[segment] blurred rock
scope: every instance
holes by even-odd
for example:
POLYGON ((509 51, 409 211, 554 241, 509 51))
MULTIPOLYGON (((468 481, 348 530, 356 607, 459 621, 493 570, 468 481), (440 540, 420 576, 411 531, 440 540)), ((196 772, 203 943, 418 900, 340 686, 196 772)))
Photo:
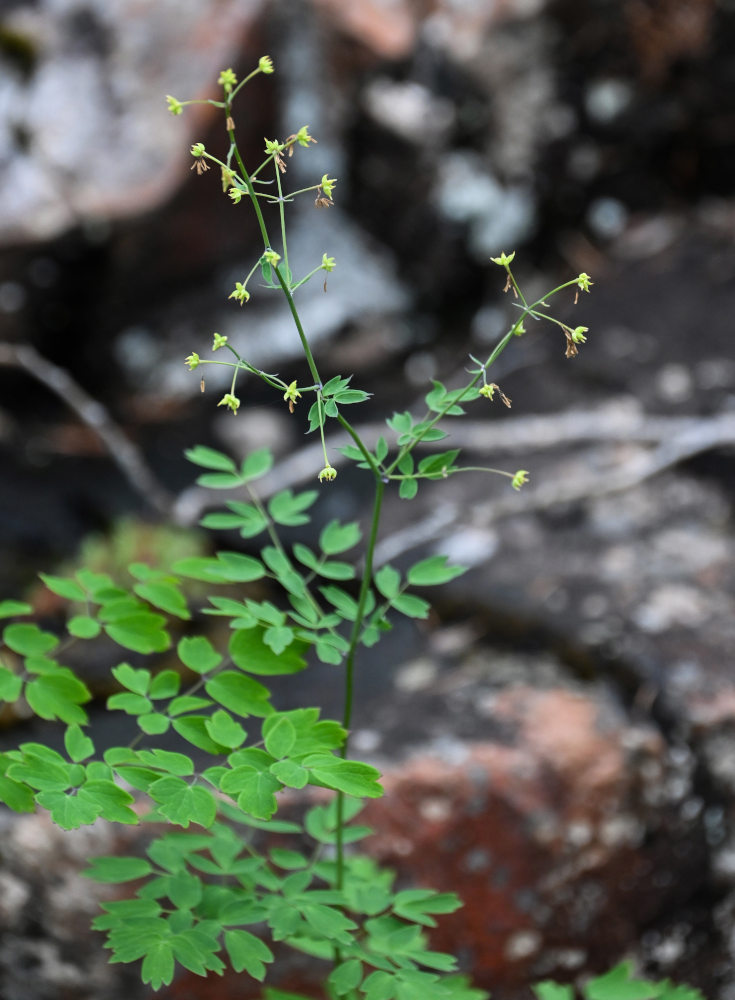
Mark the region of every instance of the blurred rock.
POLYGON ((13 815, 3 810, 0 814, 1 845, 0 850, 0 994, 5 1000, 96 1000, 103 996, 109 1000, 130 1000, 147 995, 141 984, 137 970, 110 965, 100 937, 90 931, 90 922, 99 911, 99 901, 114 896, 109 886, 101 886, 79 875, 91 857, 125 850, 124 844, 131 834, 102 821, 81 830, 66 833, 53 825, 47 817, 13 815))
MULTIPOLYGON (((466 905, 432 932, 433 945, 459 955, 479 984, 504 991, 544 976, 567 978, 570 972, 600 968, 638 938, 643 927, 686 897, 704 872, 704 839, 699 818, 684 819, 682 808, 691 792, 691 758, 670 755, 660 734, 651 726, 631 723, 604 690, 538 689, 515 685, 492 693, 492 659, 483 679, 462 687, 466 711, 485 715, 497 736, 490 741, 458 743, 437 756, 416 755, 386 775, 386 799, 369 803, 367 819, 378 831, 368 848, 397 871, 402 882, 458 892, 466 905)), ((413 695, 413 710, 421 711, 421 698, 413 695)))
POLYGON ((183 100, 208 94, 218 72, 237 58, 245 31, 252 26, 262 6, 262 0, 207 0, 183 7, 174 0, 107 3, 102 0, 47 0, 13 7, 3 15, 2 33, 12 43, 3 46, 0 98, 0 165, 4 174, 0 194, 3 244, 48 240, 72 226, 145 212, 161 203, 181 181, 186 165, 187 135, 191 137, 212 117, 212 109, 204 105, 188 109, 184 127, 167 112, 164 96, 169 92, 183 100))

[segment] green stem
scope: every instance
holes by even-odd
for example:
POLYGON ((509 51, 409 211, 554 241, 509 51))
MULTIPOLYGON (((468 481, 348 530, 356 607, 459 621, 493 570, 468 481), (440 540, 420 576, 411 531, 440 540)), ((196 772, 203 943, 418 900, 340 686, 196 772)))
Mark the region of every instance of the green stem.
POLYGON ((288 261, 288 252, 286 235, 285 214, 285 210, 280 173, 280 170, 277 163, 274 163, 278 194, 278 199, 280 223, 283 252, 283 257, 286 273, 290 273, 288 261))
POLYGON ((322 382, 307 339, 295 304, 290 290, 277 264, 273 269, 288 303, 290 311, 297 329, 308 365, 314 382, 321 386, 322 382))
MULTIPOLYGON (((354 673, 356 652, 360 637, 366 605, 372 580, 373 559, 378 536, 385 485, 381 477, 376 475, 371 527, 366 549, 364 570, 358 600, 358 606, 349 641, 349 646, 345 661, 345 679, 344 702, 342 724, 347 733, 341 751, 342 758, 346 758, 349 744, 349 731, 352 715, 354 695, 354 673)), ((336 803, 337 816, 336 831, 336 882, 338 890, 342 890, 344 883, 344 793, 338 791, 336 803)))
MULTIPOLYGON (((227 131, 238 164, 241 172, 241 176, 247 188, 258 222, 265 248, 266 249, 270 248, 270 241, 267 229, 252 181, 242 159, 235 139, 234 130, 230 128, 227 131)), ((227 118, 231 118, 231 104, 232 94, 226 103, 225 111, 227 118)))

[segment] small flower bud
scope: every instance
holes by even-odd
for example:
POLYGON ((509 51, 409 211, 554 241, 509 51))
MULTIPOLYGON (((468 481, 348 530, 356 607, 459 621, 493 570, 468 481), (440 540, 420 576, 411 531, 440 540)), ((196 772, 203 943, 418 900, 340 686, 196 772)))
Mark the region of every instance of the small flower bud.
POLYGON ((496 383, 485 383, 480 387, 478 391, 480 395, 492 401, 493 400, 495 391, 497 390, 503 404, 509 408, 511 408, 511 401, 509 397, 507 397, 496 383))
POLYGON ((205 153, 205 148, 203 143, 194 143, 191 148, 191 154, 196 160, 191 169, 196 169, 198 176, 210 169, 209 165, 203 157, 205 153))
POLYGON ((336 265, 336 259, 332 257, 328 257, 326 253, 324 253, 322 259, 321 265, 321 269, 322 269, 329 273, 335 269, 336 265))
POLYGON ((301 398, 301 394, 297 388, 297 380, 294 380, 287 388, 283 398, 289 405, 289 410, 292 414, 294 411, 294 407, 299 398, 301 398))
POLYGON ((228 196, 230 197, 234 204, 239 204, 243 196, 242 190, 237 187, 231 186, 228 192, 228 196))
POLYGON ((261 259, 272 265, 276 265, 281 259, 281 256, 275 251, 269 248, 264 253, 261 259))
POLYGON ((303 147, 307 147, 311 143, 315 143, 318 141, 310 135, 308 130, 310 126, 302 126, 295 135, 295 141, 299 143, 303 147))
POLYGON ((331 482, 335 480, 338 472, 330 465, 328 465, 322 469, 318 475, 319 482, 331 482))
MULTIPOLYGON (((235 299, 241 306, 250 299, 250 294, 241 282, 236 282, 236 288, 229 294, 228 299, 235 299)), ((232 194, 231 190, 230 194, 232 194)))
POLYGON ((589 293, 590 287, 593 283, 591 280, 589 275, 584 272, 581 272, 577 279, 577 284, 580 290, 587 292, 589 293))
POLYGON ((181 115, 183 112, 183 104, 171 95, 167 95, 166 98, 169 112, 173 115, 181 115))
POLYGON ((185 363, 191 371, 192 371, 198 367, 200 363, 200 357, 196 352, 192 352, 192 354, 185 359, 185 363))
POLYGON ((233 70, 230 68, 221 72, 218 79, 218 84, 222 85, 227 94, 231 93, 237 82, 237 78, 233 70))
POLYGON ((513 476, 511 484, 513 489, 518 490, 528 481, 529 475, 528 470, 519 470, 513 476))
POLYGON ((259 71, 265 74, 272 74, 274 71, 274 66, 271 57, 266 54, 259 59, 258 67, 259 71))
POLYGON ((507 255, 503 251, 499 257, 492 257, 491 261, 501 266, 508 268, 512 262, 515 256, 515 251, 510 254, 511 255, 507 255))
POLYGON ((326 197, 330 199, 332 198, 333 188, 337 182, 337 178, 330 179, 326 174, 321 178, 320 186, 326 197))
POLYGON ((213 341, 212 352, 216 351, 226 345, 228 340, 227 336, 223 336, 216 332, 213 335, 213 341))
POLYGON ((233 414, 236 414, 240 404, 240 400, 232 392, 227 392, 218 403, 217 406, 223 406, 223 405, 232 410, 233 414))

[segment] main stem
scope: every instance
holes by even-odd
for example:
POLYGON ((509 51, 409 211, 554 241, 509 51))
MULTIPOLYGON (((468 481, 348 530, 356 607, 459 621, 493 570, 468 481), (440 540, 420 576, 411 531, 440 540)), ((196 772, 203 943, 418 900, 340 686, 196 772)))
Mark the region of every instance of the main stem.
MULTIPOLYGON (((376 474, 371 527, 366 550, 365 563, 358 601, 357 611, 350 637, 348 651, 345 660, 344 704, 342 724, 347 733, 341 751, 343 759, 347 756, 354 695, 355 658, 371 583, 374 554, 379 530, 381 512, 385 486, 383 479, 376 474)), ((344 887, 344 793, 338 791, 336 803, 336 884, 339 891, 344 887)))

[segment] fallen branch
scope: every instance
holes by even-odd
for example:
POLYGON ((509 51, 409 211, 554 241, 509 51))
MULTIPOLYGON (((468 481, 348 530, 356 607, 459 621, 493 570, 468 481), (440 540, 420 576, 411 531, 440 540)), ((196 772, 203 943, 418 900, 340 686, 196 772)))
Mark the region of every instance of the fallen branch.
POLYGON ((64 369, 51 363, 29 344, 0 343, 0 365, 20 368, 56 394, 100 440, 135 491, 160 514, 170 516, 173 500, 160 484, 146 463, 140 452, 114 422, 106 408, 86 393, 64 369))
MULTIPOLYGON (((582 479, 549 482, 538 488, 526 487, 520 495, 510 492, 484 505, 491 520, 527 510, 541 510, 557 504, 624 491, 698 454, 717 448, 735 444, 735 412, 711 417, 652 417, 637 409, 625 410, 617 406, 593 411, 571 410, 561 415, 514 418, 488 422, 464 421, 455 425, 450 438, 452 446, 491 455, 513 453, 517 465, 522 453, 546 451, 559 447, 587 443, 620 442, 655 446, 649 451, 642 451, 602 474, 582 479)), ((314 477, 321 461, 321 446, 316 442, 280 462, 258 485, 258 493, 265 498, 285 488, 293 488, 314 477)), ((194 523, 213 502, 211 491, 192 486, 180 494, 174 506, 174 518, 185 524, 194 523)), ((346 434, 336 434, 327 441, 331 463, 338 469, 346 461, 336 449, 351 442, 346 434)), ((377 423, 356 428, 362 440, 376 440, 385 427, 377 423)), ((420 533, 418 524, 412 527, 411 534, 420 533)), ((446 512, 441 527, 446 528, 446 512)))

